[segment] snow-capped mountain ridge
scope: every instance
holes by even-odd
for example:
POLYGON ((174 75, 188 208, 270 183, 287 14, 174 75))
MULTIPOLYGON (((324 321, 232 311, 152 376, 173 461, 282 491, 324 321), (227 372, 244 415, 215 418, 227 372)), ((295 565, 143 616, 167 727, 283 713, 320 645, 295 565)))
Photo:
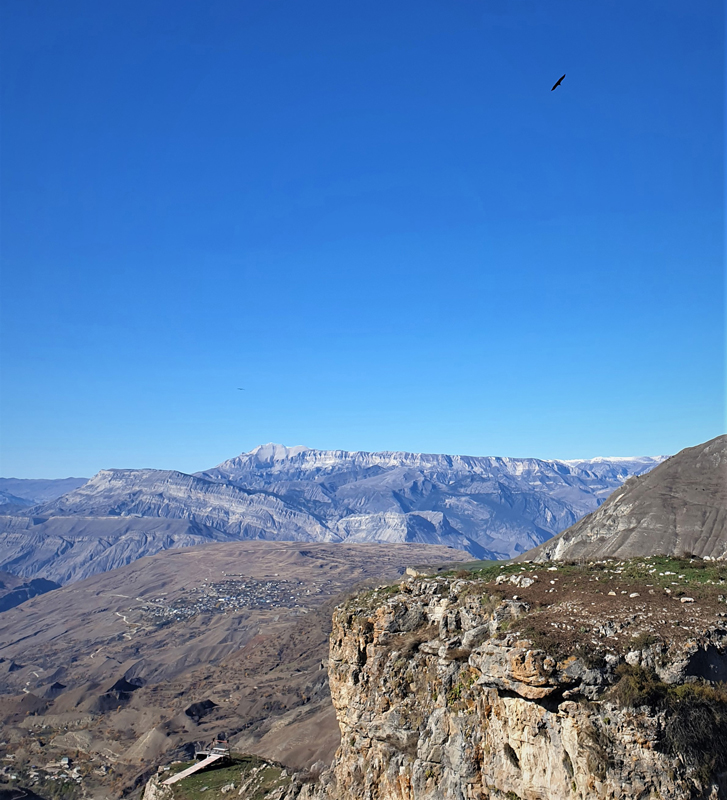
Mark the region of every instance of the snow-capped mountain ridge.
POLYGON ((377 451, 318 450, 301 445, 291 447, 275 443, 269 443, 254 448, 222 463, 212 469, 199 474, 210 474, 216 471, 227 471, 252 461, 276 466, 295 465, 303 469, 318 468, 326 464, 350 463, 387 466, 425 466, 438 465, 451 470, 488 469, 497 464, 507 467, 513 474, 522 474, 527 468, 534 469, 546 464, 556 469, 560 464, 570 470, 574 468, 582 469, 589 465, 603 465, 631 467, 630 474, 635 474, 639 469, 648 470, 665 460, 668 456, 606 457, 601 456, 590 459, 540 459, 531 457, 483 456, 418 453, 406 451, 377 451))

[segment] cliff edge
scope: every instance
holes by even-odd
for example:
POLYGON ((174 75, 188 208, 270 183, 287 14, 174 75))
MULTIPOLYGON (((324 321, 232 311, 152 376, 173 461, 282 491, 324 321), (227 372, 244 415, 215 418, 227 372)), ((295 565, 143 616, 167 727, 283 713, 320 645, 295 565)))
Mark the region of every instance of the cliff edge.
POLYGON ((327 800, 618 800, 727 798, 727 693, 724 682, 727 677, 727 570, 724 564, 694 559, 644 559, 552 567, 532 564, 489 567, 470 574, 421 577, 354 598, 334 612, 329 668, 331 691, 343 738, 332 767, 317 784, 298 788, 299 797, 327 800))

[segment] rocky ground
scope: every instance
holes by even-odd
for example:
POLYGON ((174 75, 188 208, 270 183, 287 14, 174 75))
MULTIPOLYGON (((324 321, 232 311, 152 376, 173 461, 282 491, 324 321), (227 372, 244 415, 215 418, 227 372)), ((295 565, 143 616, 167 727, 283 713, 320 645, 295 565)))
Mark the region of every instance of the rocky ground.
MULTIPOLYGON (((510 624, 509 630, 529 638, 552 654, 562 657, 572 653, 589 654, 591 658, 613 654, 624 656, 647 641, 652 649, 679 645, 723 619, 727 626, 727 571, 723 563, 691 558, 652 557, 625 561, 609 560, 579 564, 530 564, 503 566, 479 571, 477 580, 506 599, 521 601, 528 605, 528 613, 510 624)), ((727 672, 719 678, 727 679, 727 672)))

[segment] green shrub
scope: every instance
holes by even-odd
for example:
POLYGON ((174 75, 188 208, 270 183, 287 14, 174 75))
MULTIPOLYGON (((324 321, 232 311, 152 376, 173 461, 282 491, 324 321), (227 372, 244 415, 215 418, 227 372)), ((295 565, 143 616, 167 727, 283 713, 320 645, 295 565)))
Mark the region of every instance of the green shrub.
POLYGON ((613 697, 621 706, 633 708, 648 706, 654 709, 658 708, 663 701, 668 687, 658 677, 655 672, 640 667, 627 664, 620 664, 616 670, 619 680, 612 690, 613 697))

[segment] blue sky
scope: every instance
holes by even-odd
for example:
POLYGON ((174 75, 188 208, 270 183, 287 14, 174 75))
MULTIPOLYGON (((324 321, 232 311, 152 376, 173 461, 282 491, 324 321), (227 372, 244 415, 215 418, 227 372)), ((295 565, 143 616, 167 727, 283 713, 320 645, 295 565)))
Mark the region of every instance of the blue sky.
POLYGON ((419 451, 565 458, 671 453, 724 432, 723 114, 725 13, 719 0, 609 0, 497 0, 335 0, 107 0, 10 0, 0 5, 1 129, 2 475, 22 477, 89 475, 105 467, 155 467, 197 471, 268 440, 324 448, 419 451), (554 93, 549 88, 564 71, 568 76, 554 93))

